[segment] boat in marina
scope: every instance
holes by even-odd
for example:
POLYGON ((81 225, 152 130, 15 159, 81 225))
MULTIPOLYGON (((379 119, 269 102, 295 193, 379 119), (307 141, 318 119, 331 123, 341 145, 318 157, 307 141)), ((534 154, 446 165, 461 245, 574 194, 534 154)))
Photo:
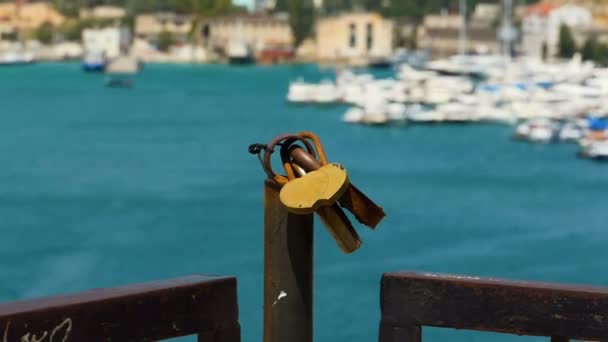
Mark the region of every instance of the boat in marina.
POLYGON ((454 102, 445 104, 439 105, 434 109, 439 113, 443 114, 444 121, 448 123, 465 123, 477 121, 479 120, 476 114, 475 107, 470 105, 454 102))
POLYGON ((355 106, 348 109, 344 115, 343 114, 342 120, 343 122, 351 124, 357 124, 361 123, 363 118, 365 114, 365 112, 363 108, 355 106))
POLYGON ((608 116, 608 69, 598 68, 576 56, 569 61, 558 61, 549 63, 525 57, 506 59, 500 56, 457 56, 438 63, 430 62, 427 68, 413 67, 406 64, 398 66, 394 78, 376 78, 373 74, 342 69, 337 72, 335 83, 327 80, 320 83, 291 83, 287 98, 291 102, 307 102, 319 104, 344 103, 352 105, 342 117, 343 122, 372 125, 450 123, 471 124, 482 122, 500 123, 515 126, 513 135, 515 139, 541 143, 556 142, 579 142, 584 149, 606 138, 606 131, 596 132, 590 129, 591 124, 582 123, 581 119, 591 115, 608 116), (484 77, 474 77, 483 70, 484 77))
POLYGON ((557 124, 549 119, 534 119, 522 123, 517 126, 514 138, 518 140, 523 140, 533 142, 542 143, 546 143, 550 142, 555 138, 557 130, 557 124))
POLYGON ((141 65, 134 56, 120 56, 110 62, 105 70, 106 75, 108 75, 106 82, 106 86, 112 88, 129 88, 133 87, 134 83, 132 76, 138 73, 140 70, 141 65))
POLYGON ((227 56, 229 64, 236 65, 247 65, 252 64, 256 61, 253 53, 253 49, 246 43, 242 41, 233 41, 228 44, 227 51, 227 56))
POLYGON ((107 65, 108 61, 104 53, 100 51, 87 51, 84 56, 83 61, 82 67, 85 72, 104 72, 107 65))
POLYGON ((288 92, 287 97, 287 101, 293 103, 313 103, 316 93, 316 85, 304 82, 302 79, 297 79, 299 80, 290 83, 288 92))
POLYGON ((27 52, 13 51, 10 51, 0 54, 0 66, 10 66, 27 65, 35 63, 34 54, 27 52))
POLYGON ((559 130, 558 137, 560 141, 567 142, 576 142, 584 138, 586 134, 585 133, 585 129, 576 122, 566 122, 559 130))
POLYGON ((608 141, 604 140, 605 141, 595 141, 587 145, 582 147, 581 151, 579 152, 579 156, 590 159, 599 160, 608 160, 608 141))
POLYGON ((313 101, 319 104, 325 104, 325 105, 337 103, 341 101, 341 94, 338 88, 332 81, 328 80, 323 80, 320 84, 315 87, 313 97, 313 101))

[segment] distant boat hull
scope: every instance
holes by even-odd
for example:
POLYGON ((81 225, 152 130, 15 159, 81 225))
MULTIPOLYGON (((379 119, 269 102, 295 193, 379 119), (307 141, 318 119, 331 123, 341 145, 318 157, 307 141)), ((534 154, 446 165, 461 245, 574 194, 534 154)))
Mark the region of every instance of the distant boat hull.
POLYGON ((104 72, 106 67, 106 65, 104 64, 83 64, 83 70, 86 72, 104 72))
POLYGON ((377 60, 372 60, 368 65, 369 68, 376 69, 389 69, 393 67, 394 66, 393 62, 387 59, 375 59, 377 60))
POLYGON ((251 56, 230 56, 228 62, 229 60, 229 64, 234 65, 246 65, 253 64, 255 61, 253 57, 251 56))
POLYGON ((0 61, 0 67, 16 66, 31 65, 35 63, 34 61, 9 61, 11 62, 4 61, 0 61))

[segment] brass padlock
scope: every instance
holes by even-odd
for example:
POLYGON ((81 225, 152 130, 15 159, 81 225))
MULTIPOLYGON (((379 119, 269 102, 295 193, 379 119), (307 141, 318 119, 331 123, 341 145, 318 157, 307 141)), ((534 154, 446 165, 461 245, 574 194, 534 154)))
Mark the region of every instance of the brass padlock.
MULTIPOLYGON (((332 237, 343 252, 349 254, 360 248, 362 244, 359 236, 346 215, 336 202, 342 197, 350 185, 347 174, 343 166, 336 164, 328 164, 315 171, 307 173, 297 165, 289 165, 287 174, 290 181, 281 188, 280 199, 290 212, 297 214, 309 214, 316 212, 332 237), (295 171, 289 167, 294 167, 295 171)), ((284 149, 281 156, 286 157, 284 149)))
POLYGON ((257 154, 260 161, 270 180, 281 187, 280 199, 289 212, 296 214, 306 214, 317 213, 333 238, 341 249, 346 253, 351 253, 358 249, 362 244, 359 236, 341 207, 350 210, 361 223, 373 228, 385 217, 384 211, 350 183, 347 173, 340 164, 330 164, 318 137, 310 132, 302 132, 297 134, 288 134, 277 136, 268 145, 256 144, 250 146, 250 153, 257 154), (281 157, 286 175, 277 174, 272 170, 271 156, 277 146, 281 146, 281 157), (295 144, 300 142, 303 146, 295 144))
POLYGON ((317 211, 321 207, 325 207, 333 205, 343 195, 350 183, 346 172, 342 166, 338 164, 328 164, 316 170, 305 174, 299 178, 293 179, 283 186, 280 192, 280 199, 290 212, 297 214, 311 214, 317 211))
MULTIPOLYGON (((361 223, 373 229, 379 224, 382 219, 386 216, 383 209, 377 205, 357 188, 354 184, 350 183, 343 195, 338 200, 339 204, 350 211, 357 219, 361 223)), ((291 166, 301 169, 299 173, 314 171, 322 167, 320 162, 315 159, 301 147, 293 144, 288 151, 289 155, 295 163, 291 166)), ((286 165, 286 170, 289 174, 289 166, 286 165)))

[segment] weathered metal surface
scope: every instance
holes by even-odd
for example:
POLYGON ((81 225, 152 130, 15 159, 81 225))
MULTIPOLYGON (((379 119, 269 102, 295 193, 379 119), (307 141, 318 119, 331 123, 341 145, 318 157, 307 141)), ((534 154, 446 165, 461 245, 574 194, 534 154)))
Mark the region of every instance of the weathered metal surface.
MULTIPOLYGON (((381 207, 377 205, 357 188, 356 186, 351 183, 339 200, 339 204, 351 212, 356 217, 359 222, 368 226, 371 228, 375 228, 382 220, 386 215, 381 207)), ((321 163, 303 149, 298 147, 290 148, 290 154, 294 161, 307 172, 313 171, 318 169, 321 167, 321 163)))
POLYGON ((280 187, 271 181, 265 181, 265 217, 264 268, 264 342, 312 342, 313 333, 313 215, 298 215, 289 213, 279 198, 280 187))
POLYGON ((559 342, 571 339, 602 341, 608 340, 608 288, 601 288, 475 278, 441 275, 406 273, 388 273, 382 277, 381 300, 382 319, 380 333, 380 342, 417 342, 421 340, 410 333, 415 327, 428 326, 497 332, 524 335, 553 336, 553 341, 559 342))
POLYGON ((422 330, 420 326, 413 325, 401 326, 396 325, 389 322, 381 322, 380 330, 379 335, 379 341, 384 342, 422 342, 422 330))
POLYGON ((361 247, 362 243, 359 235, 342 209, 337 204, 333 204, 332 206, 319 208, 317 212, 327 230, 334 239, 339 248, 346 254, 351 254, 361 247))
POLYGON ((236 279, 216 277, 192 276, 178 279, 109 289, 101 289, 72 295, 0 304, 0 342, 64 342, 153 341, 175 337, 198 334, 207 337, 209 342, 240 342, 240 330, 238 320, 237 294, 236 279))

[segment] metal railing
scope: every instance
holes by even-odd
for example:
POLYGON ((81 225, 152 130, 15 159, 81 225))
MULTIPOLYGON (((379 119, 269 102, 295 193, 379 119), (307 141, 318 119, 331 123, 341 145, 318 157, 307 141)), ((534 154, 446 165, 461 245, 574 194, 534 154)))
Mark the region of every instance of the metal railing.
POLYGON ((599 341, 608 341, 608 288, 599 288, 542 283, 522 282, 431 274, 403 273, 390 273, 383 276, 381 290, 381 306, 382 314, 379 342, 418 342, 422 340, 422 327, 426 326, 507 333, 522 335, 546 336, 555 342, 565 342, 571 339, 599 341))
POLYGON ((80 294, 0 304, 0 342, 61 342, 84 341, 89 342, 104 341, 153 341, 189 335, 198 335, 198 341, 213 342, 240 342, 240 329, 238 318, 236 278, 191 276, 171 280, 84 292, 80 294))

